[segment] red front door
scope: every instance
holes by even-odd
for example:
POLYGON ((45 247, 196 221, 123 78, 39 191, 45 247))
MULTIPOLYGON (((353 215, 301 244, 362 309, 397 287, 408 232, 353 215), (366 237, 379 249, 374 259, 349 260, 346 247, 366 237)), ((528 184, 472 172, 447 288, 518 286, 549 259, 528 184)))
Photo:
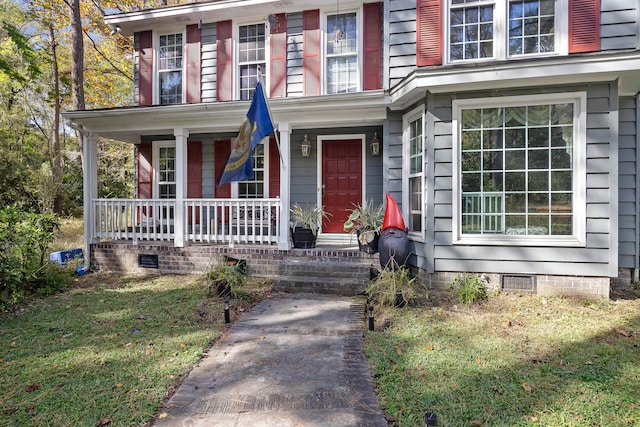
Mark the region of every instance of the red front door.
POLYGON ((362 141, 358 139, 350 139, 346 140, 340 140, 322 141, 322 184, 323 194, 322 201, 324 210, 331 215, 323 221, 322 233, 343 233, 343 225, 355 203, 362 203, 362 141))

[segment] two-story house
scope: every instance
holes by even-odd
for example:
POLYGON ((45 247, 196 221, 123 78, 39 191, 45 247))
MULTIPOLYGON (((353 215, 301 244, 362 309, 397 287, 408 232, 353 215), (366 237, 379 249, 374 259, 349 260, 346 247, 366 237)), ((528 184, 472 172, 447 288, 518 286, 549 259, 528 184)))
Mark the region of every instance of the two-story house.
POLYGON ((93 262, 112 270, 126 270, 115 255, 118 241, 129 242, 128 252, 181 254, 167 259, 166 271, 201 268, 206 255, 194 256, 196 248, 249 244, 282 257, 290 250, 289 209, 295 202, 321 205, 333 215, 321 225, 320 238, 337 244, 349 241, 341 227, 352 204, 371 199, 379 203, 390 193, 402 208, 412 247, 410 263, 428 283, 444 283, 463 271, 485 274, 496 287, 526 291, 608 297, 611 279, 636 280, 639 259, 638 117, 640 113, 640 0, 387 0, 376 3, 356 1, 233 1, 220 0, 106 16, 107 25, 134 39, 135 107, 67 112, 64 117, 85 128, 90 141, 85 146, 85 237, 93 262), (277 137, 257 148, 254 157, 254 180, 216 185, 247 110, 259 71, 263 77, 277 137), (96 142, 98 135, 132 143, 136 152, 136 195, 130 200, 97 199, 96 142), (167 241, 161 249, 147 245, 167 241))

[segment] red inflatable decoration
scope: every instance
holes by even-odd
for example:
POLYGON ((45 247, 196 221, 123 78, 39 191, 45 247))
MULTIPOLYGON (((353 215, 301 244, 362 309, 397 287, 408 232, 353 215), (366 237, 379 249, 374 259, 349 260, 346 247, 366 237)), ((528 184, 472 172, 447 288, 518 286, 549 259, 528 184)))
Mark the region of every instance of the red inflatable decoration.
POLYGON ((388 228, 396 228, 405 231, 406 227, 402 217, 402 214, 398 206, 395 201, 391 195, 387 194, 386 197, 386 208, 381 229, 384 230, 388 228))

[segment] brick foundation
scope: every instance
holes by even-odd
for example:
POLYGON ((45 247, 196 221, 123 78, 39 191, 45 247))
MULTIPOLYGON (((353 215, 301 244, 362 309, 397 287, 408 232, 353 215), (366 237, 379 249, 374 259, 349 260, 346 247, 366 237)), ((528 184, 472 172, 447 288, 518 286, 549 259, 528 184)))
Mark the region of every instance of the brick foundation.
MULTIPOLYGON (((176 248, 170 244, 147 243, 135 245, 127 242, 109 242, 91 244, 91 258, 92 268, 102 271, 125 274, 180 274, 205 273, 208 269, 221 263, 224 255, 247 260, 247 274, 256 277, 277 279, 291 268, 284 260, 312 257, 319 262, 348 263, 358 262, 372 264, 376 269, 379 265, 378 255, 369 255, 356 250, 307 249, 279 250, 275 247, 261 246, 237 246, 233 249, 226 246, 194 245, 183 248, 176 248), (144 268, 138 266, 138 254, 158 255, 158 268, 144 268)), ((565 295, 608 299, 612 279, 605 277, 588 277, 535 275, 535 293, 543 295, 565 295)), ((448 289, 449 285, 460 273, 456 272, 438 272, 430 274, 413 267, 412 271, 419 281, 429 288, 448 289)), ((492 289, 501 289, 501 275, 497 273, 473 273, 482 275, 492 289)), ((629 281, 631 273, 621 271, 621 278, 613 280, 629 281)))

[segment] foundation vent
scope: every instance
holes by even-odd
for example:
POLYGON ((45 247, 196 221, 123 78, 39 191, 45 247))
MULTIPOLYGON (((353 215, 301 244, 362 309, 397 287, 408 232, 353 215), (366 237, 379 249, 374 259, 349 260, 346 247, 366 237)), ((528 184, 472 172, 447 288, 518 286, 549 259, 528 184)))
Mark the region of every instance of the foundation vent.
POLYGON ((532 275, 501 275, 501 282, 502 290, 507 291, 514 291, 521 292, 536 293, 536 277, 532 275))
POLYGON ((145 268, 159 268, 158 254, 139 254, 138 257, 138 267, 145 268))

